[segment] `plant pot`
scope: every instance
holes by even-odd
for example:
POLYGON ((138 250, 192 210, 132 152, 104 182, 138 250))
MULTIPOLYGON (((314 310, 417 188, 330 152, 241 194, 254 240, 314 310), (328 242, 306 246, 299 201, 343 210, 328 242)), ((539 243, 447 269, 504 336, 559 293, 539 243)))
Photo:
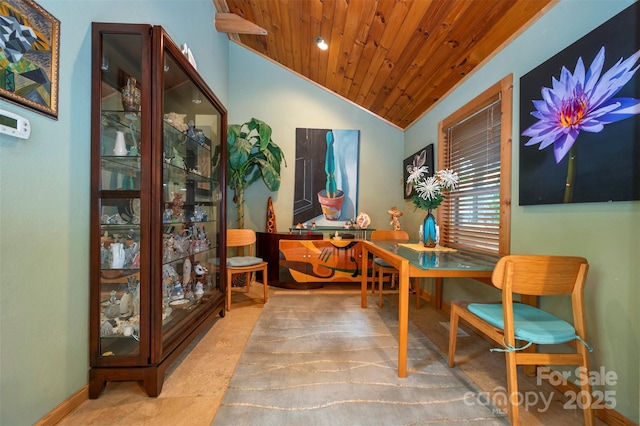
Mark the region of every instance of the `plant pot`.
POLYGON ((320 202, 324 216, 328 220, 339 220, 341 216, 341 209, 343 204, 344 198, 344 192, 340 190, 337 191, 337 196, 333 198, 328 198, 326 195, 326 190, 321 190, 318 194, 318 201, 320 202))

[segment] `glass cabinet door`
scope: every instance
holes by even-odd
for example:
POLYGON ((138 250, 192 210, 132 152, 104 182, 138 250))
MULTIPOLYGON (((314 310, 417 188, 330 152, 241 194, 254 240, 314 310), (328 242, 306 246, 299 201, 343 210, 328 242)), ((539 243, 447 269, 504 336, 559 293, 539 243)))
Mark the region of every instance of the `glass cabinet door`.
POLYGON ((224 179, 226 152, 226 110, 203 79, 161 27, 141 24, 92 23, 91 189, 90 312, 90 349, 89 396, 97 399, 108 381, 141 380, 149 397, 160 394, 166 369, 216 315, 224 316, 224 288, 219 264, 224 265, 225 218, 224 179))
POLYGON ((143 107, 142 72, 144 33, 105 33, 101 34, 100 100, 99 153, 95 153, 97 147, 94 141, 94 159, 99 158, 99 174, 92 177, 98 194, 96 217, 99 224, 99 239, 92 239, 94 244, 99 244, 99 277, 94 283, 99 283, 97 289, 93 289, 92 303, 100 303, 91 310, 97 318, 91 321, 98 336, 97 358, 99 363, 118 362, 116 358, 131 357, 138 359, 145 354, 140 345, 140 334, 148 325, 141 317, 141 258, 148 255, 148 248, 141 239, 143 227, 146 222, 141 195, 141 184, 147 177, 141 163, 142 145, 142 122, 148 112, 143 107))
POLYGON ((221 163, 222 116, 209 93, 188 75, 174 55, 179 53, 165 48, 163 58, 162 184, 162 309, 162 338, 164 350, 172 345, 183 323, 210 309, 209 303, 218 300, 223 291, 219 271, 219 233, 221 217, 221 163))

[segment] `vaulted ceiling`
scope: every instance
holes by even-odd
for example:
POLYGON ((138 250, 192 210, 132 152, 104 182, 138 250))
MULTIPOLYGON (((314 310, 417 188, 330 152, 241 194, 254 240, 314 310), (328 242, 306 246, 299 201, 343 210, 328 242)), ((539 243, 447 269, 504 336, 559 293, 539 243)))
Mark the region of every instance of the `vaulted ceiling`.
POLYGON ((477 67, 486 61, 554 5, 559 0, 213 0, 216 10, 216 29, 229 35, 230 39, 358 105, 401 129, 406 129, 423 115, 477 67), (324 38, 329 45, 328 50, 322 51, 313 42, 318 36, 324 38))

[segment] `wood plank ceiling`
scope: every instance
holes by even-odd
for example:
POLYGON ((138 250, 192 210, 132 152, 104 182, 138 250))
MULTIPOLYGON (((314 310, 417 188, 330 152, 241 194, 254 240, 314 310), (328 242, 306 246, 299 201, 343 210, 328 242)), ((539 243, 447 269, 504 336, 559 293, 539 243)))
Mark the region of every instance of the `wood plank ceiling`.
POLYGON ((217 10, 216 29, 229 33, 230 39, 347 99, 401 129, 406 129, 428 111, 464 78, 548 10, 557 0, 213 0, 217 10), (330 48, 323 52, 313 43, 316 36, 324 37, 330 48))

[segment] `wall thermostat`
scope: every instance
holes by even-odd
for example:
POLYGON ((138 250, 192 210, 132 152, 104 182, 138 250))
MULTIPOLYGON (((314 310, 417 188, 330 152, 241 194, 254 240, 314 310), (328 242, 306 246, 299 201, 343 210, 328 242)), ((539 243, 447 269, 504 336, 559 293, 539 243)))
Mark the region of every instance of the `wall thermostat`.
POLYGON ((5 134, 23 139, 28 139, 30 135, 30 123, 28 119, 8 111, 0 109, 0 132, 5 134))

